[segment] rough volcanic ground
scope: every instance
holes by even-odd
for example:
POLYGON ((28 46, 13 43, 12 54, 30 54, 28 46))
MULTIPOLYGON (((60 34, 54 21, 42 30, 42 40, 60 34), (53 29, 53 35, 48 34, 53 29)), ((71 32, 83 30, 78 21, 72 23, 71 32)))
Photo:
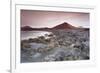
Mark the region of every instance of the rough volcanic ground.
POLYGON ((50 30, 52 31, 49 31, 53 33, 49 35, 45 34, 45 36, 41 36, 37 38, 31 38, 27 40, 21 40, 21 61, 22 63, 33 62, 42 62, 57 61, 66 61, 71 60, 69 61, 76 60, 89 60, 90 56, 89 55, 89 30, 74 30, 70 29, 72 30, 50 30))

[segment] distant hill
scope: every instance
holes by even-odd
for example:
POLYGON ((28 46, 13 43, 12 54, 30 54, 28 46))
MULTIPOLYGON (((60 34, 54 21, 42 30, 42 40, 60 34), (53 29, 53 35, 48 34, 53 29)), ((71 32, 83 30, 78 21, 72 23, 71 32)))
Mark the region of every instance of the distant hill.
POLYGON ((32 31, 34 29, 32 27, 28 26, 25 26, 21 27, 21 30, 24 31, 32 31))
POLYGON ((33 28, 29 26, 25 26, 20 28, 22 29, 20 30, 24 31, 28 31, 39 30, 47 30, 51 28, 48 28, 44 27, 46 28, 33 28))
POLYGON ((58 25, 52 28, 55 29, 76 29, 78 27, 73 26, 70 24, 66 22, 63 23, 58 25))
POLYGON ((53 27, 54 28, 46 28, 48 27, 42 28, 33 28, 29 26, 27 26, 21 27, 21 31, 29 31, 38 30, 42 30, 46 31, 47 30, 51 30, 64 29, 77 29, 82 30, 80 29, 85 30, 89 30, 89 28, 85 28, 72 26, 72 25, 66 22, 63 23, 58 25, 53 27))

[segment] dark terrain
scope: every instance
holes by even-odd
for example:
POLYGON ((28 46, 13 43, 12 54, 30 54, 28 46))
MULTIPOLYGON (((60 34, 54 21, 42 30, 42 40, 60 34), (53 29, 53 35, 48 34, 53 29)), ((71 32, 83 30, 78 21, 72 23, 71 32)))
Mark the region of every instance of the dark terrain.
POLYGON ((31 62, 40 62, 57 61, 64 61, 85 60, 89 60, 90 56, 89 55, 89 28, 79 28, 72 26, 71 25, 67 23, 62 23, 64 24, 61 24, 52 28, 37 28, 39 29, 29 27, 23 28, 22 27, 22 31, 30 31, 41 30, 51 32, 53 33, 48 35, 46 34, 43 36, 42 36, 35 38, 31 38, 27 40, 21 40, 21 61, 22 63, 31 62))

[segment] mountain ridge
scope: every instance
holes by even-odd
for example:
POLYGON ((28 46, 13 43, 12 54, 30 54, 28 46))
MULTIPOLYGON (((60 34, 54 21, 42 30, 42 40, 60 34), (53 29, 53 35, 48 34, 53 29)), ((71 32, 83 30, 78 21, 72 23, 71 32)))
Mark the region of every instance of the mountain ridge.
POLYGON ((64 22, 51 28, 46 27, 42 28, 34 28, 30 26, 26 26, 22 27, 21 28, 22 31, 26 31, 39 30, 51 30, 64 29, 84 29, 88 30, 90 28, 84 28, 76 27, 66 22, 64 22))

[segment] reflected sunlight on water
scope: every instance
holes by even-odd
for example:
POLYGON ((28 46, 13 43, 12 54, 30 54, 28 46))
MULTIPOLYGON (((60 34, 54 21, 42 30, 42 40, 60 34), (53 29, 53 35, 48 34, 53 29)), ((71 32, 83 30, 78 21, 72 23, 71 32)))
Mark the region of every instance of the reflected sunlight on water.
POLYGON ((40 36, 43 36, 47 34, 51 34, 51 32, 43 31, 21 31, 21 40, 23 40, 31 38, 36 38, 40 36))

